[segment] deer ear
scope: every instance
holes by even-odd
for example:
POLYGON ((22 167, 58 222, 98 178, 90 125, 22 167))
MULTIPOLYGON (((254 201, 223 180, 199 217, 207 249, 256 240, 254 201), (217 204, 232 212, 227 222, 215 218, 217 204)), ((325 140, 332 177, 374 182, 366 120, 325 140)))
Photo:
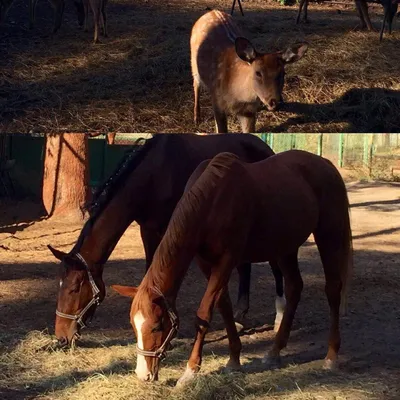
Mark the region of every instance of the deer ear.
POLYGON ((295 62, 299 60, 303 57, 306 52, 308 48, 308 44, 306 43, 298 43, 288 48, 283 52, 282 52, 280 56, 285 63, 291 63, 295 62))
POLYGON ((62 261, 67 257, 67 253, 65 253, 61 251, 57 250, 50 245, 47 246, 47 247, 58 260, 62 261))
POLYGON ((138 289, 139 288, 129 286, 115 285, 111 285, 112 288, 117 292, 123 296, 127 297, 134 298, 137 293, 138 289))
POLYGON ((242 60, 251 64, 255 59, 257 55, 256 51, 254 47, 251 42, 247 39, 242 37, 238 37, 235 41, 235 49, 237 54, 242 60))

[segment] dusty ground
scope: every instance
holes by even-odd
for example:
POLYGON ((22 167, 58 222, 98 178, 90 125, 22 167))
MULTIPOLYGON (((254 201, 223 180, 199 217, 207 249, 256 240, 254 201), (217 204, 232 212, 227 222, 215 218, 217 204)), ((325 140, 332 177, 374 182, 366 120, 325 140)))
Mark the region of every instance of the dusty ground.
MULTIPOLYGON (((181 399, 190 397, 194 399, 262 399, 266 397, 292 399, 400 399, 399 373, 400 369, 400 254, 400 183, 348 183, 355 252, 355 269, 349 300, 350 314, 342 321, 341 369, 335 373, 322 371, 320 361, 325 355, 328 324, 328 310, 323 290, 324 280, 316 249, 312 242, 306 243, 299 254, 305 286, 288 347, 284 352, 283 369, 264 372, 260 360, 272 343, 272 333, 274 290, 273 280, 268 266, 256 265, 253 270, 250 322, 257 328, 242 335, 244 374, 221 374, 221 369, 227 359, 227 346, 221 321, 216 313, 208 344, 204 348, 205 356, 201 379, 184 392, 176 392, 172 387, 184 369, 193 333, 194 313, 204 289, 204 280, 196 267, 191 268, 179 295, 178 307, 182 322, 175 348, 169 354, 160 375, 161 381, 154 385, 139 384, 133 374, 135 353, 134 341, 128 318, 129 301, 109 290, 103 305, 99 308, 91 326, 85 333, 75 354, 42 350, 42 345, 47 343, 54 328, 57 265, 45 246, 49 243, 65 252, 71 248, 79 233, 80 226, 47 221, 31 223, 41 215, 37 207, 29 203, 21 203, 13 207, 3 206, 0 211, 3 227, 0 232, 0 399, 42 399, 181 399)), ((143 251, 137 227, 132 225, 121 239, 105 269, 105 284, 139 284, 144 270, 143 251)), ((236 273, 231 283, 232 296, 236 297, 236 273)))
MULTIPOLYGON (((189 60, 189 38, 192 25, 207 9, 214 8, 229 11, 231 4, 230 0, 135 0, 112 0, 108 6, 109 38, 98 45, 92 45, 93 32, 85 33, 79 28, 72 1, 67 1, 63 25, 57 36, 51 37, 52 11, 47 1, 38 3, 36 28, 32 31, 27 29, 28 18, 27 1, 15 0, 5 25, 0 27, 0 132, 111 130, 125 132, 176 132, 215 131, 208 94, 203 96, 202 105, 204 121, 197 129, 193 123, 192 83, 189 60)), ((242 27, 246 36, 253 40, 258 49, 268 51, 285 48, 294 42, 305 40, 311 44, 305 59, 288 67, 285 94, 288 106, 278 113, 262 112, 257 125, 257 131, 292 132, 398 132, 400 125, 400 62, 398 44, 400 36, 397 19, 394 25, 394 33, 380 44, 378 34, 352 30, 359 23, 352 0, 348 0, 349 6, 311 4, 309 10, 310 24, 294 25, 298 6, 283 7, 271 0, 250 0, 243 3, 245 14, 244 18, 235 10, 235 18, 242 27)), ((371 7, 371 16, 376 27, 381 26, 382 6, 371 7)), ((230 130, 238 130, 237 122, 231 121, 230 130)))

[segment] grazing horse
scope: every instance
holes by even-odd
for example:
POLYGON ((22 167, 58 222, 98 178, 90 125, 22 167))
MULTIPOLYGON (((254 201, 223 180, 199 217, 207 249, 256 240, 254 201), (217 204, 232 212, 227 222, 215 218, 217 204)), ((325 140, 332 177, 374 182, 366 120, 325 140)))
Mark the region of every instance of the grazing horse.
MULTIPOLYGON (((191 174, 202 161, 213 157, 222 151, 231 151, 244 160, 250 162, 259 161, 275 154, 261 139, 251 135, 219 135, 205 136, 191 135, 159 134, 145 142, 139 150, 130 152, 113 174, 98 191, 90 208, 91 217, 85 224, 75 245, 68 255, 49 246, 55 257, 63 262, 58 296, 55 329, 60 345, 65 346, 72 343, 105 295, 105 287, 102 277, 103 267, 121 237, 130 224, 135 221, 139 224, 146 257, 146 269, 150 266, 154 253, 162 238, 174 209, 182 195, 186 184, 191 174)), ((242 324, 249 307, 250 276, 251 264, 245 263, 238 266, 239 278, 239 293, 236 316, 236 321, 242 324)), ((282 275, 277 267, 271 266, 276 280, 277 296, 276 304, 277 312, 275 324, 277 329, 282 319, 284 304, 282 275)))
POLYGON ((352 257, 352 246, 348 199, 345 185, 337 169, 326 159, 304 151, 292 150, 275 155, 257 163, 249 164, 241 161, 232 153, 222 153, 214 157, 211 162, 200 164, 188 182, 186 192, 176 207, 164 236, 154 256, 152 263, 139 287, 113 286, 119 293, 133 298, 130 315, 131 322, 137 338, 137 364, 136 373, 141 380, 150 381, 158 379, 159 361, 164 356, 169 342, 176 332, 179 322, 175 306, 176 297, 191 261, 195 256, 202 271, 208 280, 208 285, 197 312, 196 333, 195 342, 184 374, 177 383, 182 384, 194 377, 202 362, 202 348, 211 320, 213 308, 217 305, 223 317, 229 342, 230 356, 228 367, 235 369, 240 368, 241 341, 235 327, 231 303, 227 286, 233 268, 243 262, 276 261, 284 277, 287 303, 273 346, 263 361, 269 364, 279 364, 281 349, 286 346, 303 286, 298 264, 298 250, 312 232, 321 257, 326 280, 325 289, 330 309, 330 328, 328 350, 325 363, 326 368, 332 368, 337 360, 340 343, 339 320, 339 307, 344 305, 347 284, 352 257))

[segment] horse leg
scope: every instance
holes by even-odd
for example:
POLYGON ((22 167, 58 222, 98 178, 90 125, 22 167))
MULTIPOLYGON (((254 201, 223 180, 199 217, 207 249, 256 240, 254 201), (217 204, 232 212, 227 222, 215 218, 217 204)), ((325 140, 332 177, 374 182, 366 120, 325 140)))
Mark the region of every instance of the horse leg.
POLYGON ((154 254, 161 240, 161 235, 159 235, 155 229, 150 229, 142 225, 140 227, 140 232, 144 248, 146 260, 146 273, 152 262, 154 254))
POLYGON ((242 346, 236 327, 234 319, 232 305, 227 285, 223 291, 220 297, 217 305, 220 312, 223 318, 225 325, 229 343, 230 354, 230 358, 227 364, 228 369, 236 370, 240 370, 240 354, 242 346))
POLYGON ((285 347, 286 347, 296 310, 300 300, 303 283, 298 266, 297 251, 296 252, 288 256, 279 259, 279 266, 283 274, 285 285, 285 293, 287 302, 281 323, 278 331, 275 337, 274 343, 272 348, 263 360, 263 364, 276 365, 280 363, 280 351, 285 347))
POLYGON ((208 278, 208 283, 207 288, 197 312, 196 323, 196 335, 194 344, 187 365, 186 371, 178 381, 176 386, 181 386, 194 378, 196 373, 200 370, 202 359, 202 351, 206 334, 209 328, 212 317, 212 312, 215 305, 218 305, 227 327, 227 332, 230 343, 231 355, 229 367, 233 365, 240 366, 239 357, 241 346, 238 346, 238 342, 240 343, 234 322, 230 301, 228 302, 225 291, 227 291, 227 285, 232 268, 232 263, 226 260, 216 265, 211 266, 198 257, 198 264, 202 271, 208 278), (222 297, 222 303, 218 303, 222 297), (230 305, 230 312, 228 309, 230 305))
POLYGON ((328 345, 328 351, 325 360, 324 368, 331 369, 336 367, 341 341, 339 326, 339 317, 342 285, 342 281, 340 271, 340 266, 343 259, 343 253, 341 249, 334 249, 331 243, 332 235, 326 235, 325 237, 317 232, 314 236, 320 255, 324 270, 326 282, 325 287, 325 291, 330 309, 330 327, 328 345))
POLYGON ((283 280, 283 276, 278 264, 276 261, 270 261, 269 263, 275 279, 276 291, 276 297, 275 301, 276 315, 274 325, 274 332, 278 332, 279 328, 281 324, 286 304, 286 300, 284 295, 283 280))
POLYGON ((236 306, 236 311, 234 315, 234 319, 236 324, 236 328, 240 331, 244 328, 244 322, 245 316, 249 309, 250 286, 251 276, 251 263, 244 263, 237 266, 239 277, 238 299, 236 306))

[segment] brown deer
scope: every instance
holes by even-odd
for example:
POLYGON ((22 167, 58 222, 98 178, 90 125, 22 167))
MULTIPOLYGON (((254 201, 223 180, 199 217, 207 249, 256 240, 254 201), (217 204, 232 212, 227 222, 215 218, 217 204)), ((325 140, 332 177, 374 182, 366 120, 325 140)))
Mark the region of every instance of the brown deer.
POLYGON ((82 0, 84 9, 84 29, 86 33, 88 30, 88 23, 89 5, 92 10, 94 21, 94 43, 99 43, 99 27, 101 23, 101 25, 104 37, 107 37, 107 28, 106 23, 107 17, 106 10, 107 0, 82 0))
POLYGON ((233 21, 232 17, 225 13, 214 10, 200 17, 194 25, 191 34, 190 42, 191 52, 191 62, 194 92, 194 123, 198 123, 200 119, 200 85, 206 86, 211 95, 217 133, 228 132, 227 121, 227 114, 237 115, 244 133, 255 132, 256 116, 262 105, 266 106, 268 110, 272 111, 276 110, 281 101, 284 82, 285 64, 297 61, 305 54, 308 45, 304 43, 298 44, 283 51, 272 53, 258 53, 251 42, 242 36, 240 31, 233 21))

